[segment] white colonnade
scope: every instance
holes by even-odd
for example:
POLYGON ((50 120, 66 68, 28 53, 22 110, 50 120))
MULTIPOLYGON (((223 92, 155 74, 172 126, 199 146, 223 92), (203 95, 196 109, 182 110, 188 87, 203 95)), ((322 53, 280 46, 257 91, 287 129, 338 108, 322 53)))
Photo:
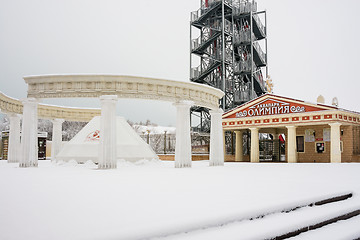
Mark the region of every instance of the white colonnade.
POLYGON ((236 132, 235 130, 236 137, 235 155, 235 162, 242 162, 243 160, 243 131, 241 130, 237 130, 236 132))
POLYGON ((117 95, 104 95, 100 97, 101 105, 100 141, 99 152, 99 158, 98 169, 109 169, 117 167, 116 150, 116 132, 117 134, 116 127, 116 111, 117 95))
POLYGON ((188 101, 180 101, 173 104, 176 108, 176 135, 175 158, 175 167, 178 168, 187 167, 191 167, 192 158, 191 151, 190 118, 190 109, 194 102, 188 101))
POLYGON ((62 124, 64 121, 64 119, 53 119, 52 121, 53 127, 52 136, 51 155, 51 161, 54 162, 56 161, 56 156, 60 151, 62 143, 62 124))
POLYGON ((20 154, 20 147, 19 149, 20 143, 20 116, 17 114, 12 113, 8 115, 10 122, 9 136, 8 149, 8 157, 7 159, 8 163, 17 163, 19 162, 20 154))
POLYGON ((222 119, 223 110, 222 109, 218 109, 216 110, 212 110, 210 111, 211 119, 210 142, 210 166, 220 166, 224 165, 224 151, 223 144, 224 144, 223 140, 222 119))
POLYGON ((330 150, 331 148, 330 161, 332 163, 341 163, 341 158, 340 139, 340 129, 341 123, 335 122, 336 123, 331 123, 329 124, 331 128, 331 143, 330 150))
MULTIPOLYGON (((175 168, 191 167, 192 160, 191 145, 191 136, 190 131, 191 127, 190 122, 190 108, 194 103, 190 101, 180 101, 174 104, 177 110, 176 113, 176 136, 175 159, 175 168)), ((210 112, 211 118, 210 141, 210 157, 209 166, 220 166, 224 165, 223 133, 222 126, 222 119, 223 109, 212 109, 210 112)))
POLYGON ((38 101, 34 98, 28 98, 23 101, 23 121, 22 125, 21 146, 21 153, 19 161, 19 167, 38 167, 38 139, 37 135, 38 131, 38 101))
POLYGON ((257 128, 250 128, 251 134, 251 140, 250 161, 256 163, 260 162, 259 161, 259 129, 257 128))
POLYGON ((297 162, 297 158, 296 141, 296 126, 286 126, 287 130, 287 153, 288 163, 295 163, 297 162))

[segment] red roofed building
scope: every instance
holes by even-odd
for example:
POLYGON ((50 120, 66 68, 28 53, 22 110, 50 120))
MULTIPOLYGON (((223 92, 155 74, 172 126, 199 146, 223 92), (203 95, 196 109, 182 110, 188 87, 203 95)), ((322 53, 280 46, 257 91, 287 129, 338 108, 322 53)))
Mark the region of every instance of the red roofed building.
POLYGON ((227 161, 249 161, 253 162, 266 161, 309 162, 360 162, 360 114, 358 113, 322 104, 315 104, 271 94, 266 94, 223 114, 223 130, 231 134, 233 140, 231 145, 233 154, 225 156, 227 161), (270 136, 265 139, 261 136, 270 136))

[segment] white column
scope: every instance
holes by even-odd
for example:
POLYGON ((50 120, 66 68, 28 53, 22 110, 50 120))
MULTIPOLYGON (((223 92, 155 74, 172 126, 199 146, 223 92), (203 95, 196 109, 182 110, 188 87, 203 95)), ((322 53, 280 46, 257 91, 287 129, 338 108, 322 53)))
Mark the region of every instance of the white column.
POLYGON ((250 128, 251 134, 251 154, 250 158, 251 162, 256 163, 260 162, 259 161, 259 129, 257 128, 250 128))
POLYGON ((117 95, 105 95, 100 97, 101 105, 101 112, 100 135, 99 154, 99 158, 98 169, 111 169, 117 167, 116 150, 116 111, 117 95))
POLYGON ((297 161, 296 144, 296 127, 294 126, 286 126, 288 132, 286 142, 287 140, 287 153, 288 163, 296 163, 297 161))
POLYGON ((243 131, 239 130, 237 131, 235 131, 236 137, 236 141, 235 146, 236 144, 235 151, 235 161, 238 162, 242 162, 243 160, 243 131))
POLYGON ((224 159, 226 159, 226 131, 223 131, 223 136, 222 134, 223 140, 223 145, 224 159))
POLYGON ((38 167, 38 135, 37 137, 38 131, 38 101, 34 98, 28 98, 23 101, 23 118, 21 138, 21 156, 19 162, 20 167, 38 167))
POLYGON ((20 143, 20 118, 18 114, 13 114, 13 113, 8 115, 8 116, 10 120, 9 142, 8 149, 8 157, 7 162, 10 163, 17 163, 19 162, 20 152, 20 147, 19 149, 20 143))
POLYGON ((211 119, 210 140, 210 166, 223 166, 224 164, 224 153, 223 144, 224 146, 223 139, 222 120, 223 110, 221 109, 215 109, 217 110, 212 110, 210 111, 211 119))
POLYGON ((54 162, 56 161, 56 155, 60 152, 62 141, 62 123, 65 121, 62 119, 54 119, 53 121, 52 119, 53 127, 52 136, 51 155, 51 161, 54 162))
POLYGON ((330 123, 331 131, 331 145, 330 150, 331 148, 330 162, 333 163, 341 163, 341 158, 340 139, 340 127, 341 123, 330 123))
POLYGON ((177 110, 176 117, 176 136, 175 159, 175 167, 178 168, 187 167, 191 167, 191 163, 192 159, 191 152, 190 120, 190 108, 194 103, 190 101, 181 101, 173 104, 175 105, 177 110))

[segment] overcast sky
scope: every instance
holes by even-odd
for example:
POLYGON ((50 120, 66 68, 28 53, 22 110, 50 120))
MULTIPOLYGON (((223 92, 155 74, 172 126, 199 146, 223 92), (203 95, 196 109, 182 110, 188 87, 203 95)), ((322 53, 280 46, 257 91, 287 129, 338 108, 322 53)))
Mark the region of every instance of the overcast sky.
MULTIPOLYGON (((134 1, 114 0, 0 0, 0 91, 14 98, 25 98, 27 87, 22 77, 28 75, 67 73, 100 73, 141 76, 185 81, 189 81, 189 24, 190 12, 200 8, 200 0, 138 0, 134 1)), ((360 1, 356 0, 335 1, 331 0, 305 0, 301 1, 267 0, 259 0, 258 9, 267 10, 268 26, 268 50, 269 72, 275 85, 274 93, 307 101, 314 102, 319 94, 324 95, 326 103, 330 104, 333 97, 338 96, 340 107, 360 112, 358 100, 360 81, 358 74, 360 50, 359 43, 360 1)), ((148 119, 162 125, 175 125, 175 108, 168 103, 140 100, 119 100, 118 113, 133 121, 144 121, 148 119)), ((72 100, 45 100, 46 103, 86 107, 99 107, 98 100, 70 99, 72 100)))

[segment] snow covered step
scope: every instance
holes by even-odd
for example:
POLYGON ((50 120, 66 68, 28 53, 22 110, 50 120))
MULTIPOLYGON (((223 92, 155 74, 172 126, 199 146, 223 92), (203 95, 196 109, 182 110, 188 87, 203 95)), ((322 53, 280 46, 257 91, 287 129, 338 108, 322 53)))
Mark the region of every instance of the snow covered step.
POLYGON ((315 230, 312 230, 294 237, 288 239, 295 240, 302 240, 325 239, 329 240, 354 239, 360 239, 360 216, 356 216, 347 220, 341 221, 336 222, 315 230), (342 237, 340 239, 339 237, 339 233, 341 233, 342 237))
POLYGON ((335 222, 347 220, 349 219, 360 215, 360 208, 358 209, 332 218, 313 224, 311 224, 300 229, 275 237, 274 239, 280 240, 281 239, 287 239, 290 237, 296 236, 305 232, 318 230, 319 229, 330 224, 337 223, 335 222))
POLYGON ((199 230, 167 237, 166 239, 173 240, 177 240, 184 239, 188 240, 197 239, 205 239, 209 240, 214 239, 243 239, 272 239, 308 226, 314 225, 328 220, 360 209, 360 200, 356 198, 351 198, 347 200, 329 203, 320 201, 310 206, 295 208, 295 210, 287 212, 279 212, 267 215, 261 218, 257 218, 253 220, 249 220, 237 221, 215 227, 199 229, 199 230))

